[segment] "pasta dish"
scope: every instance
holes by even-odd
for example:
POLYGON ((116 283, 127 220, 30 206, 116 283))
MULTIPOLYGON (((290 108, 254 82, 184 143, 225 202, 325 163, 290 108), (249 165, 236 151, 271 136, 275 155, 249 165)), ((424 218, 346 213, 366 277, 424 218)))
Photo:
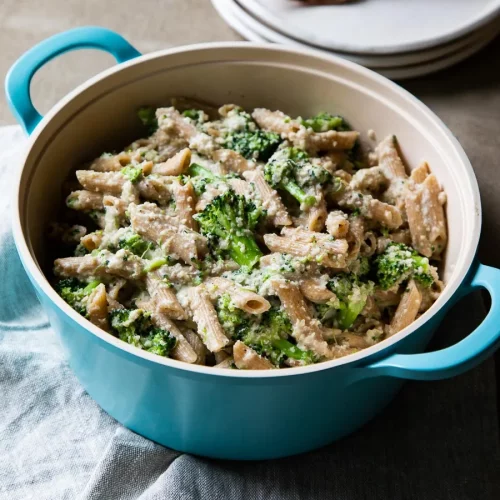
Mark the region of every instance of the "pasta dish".
POLYGON ((444 286, 435 267, 442 258, 447 242, 445 211, 446 196, 425 161, 407 173, 395 136, 388 136, 369 151, 343 117, 324 112, 308 118, 293 118, 280 111, 258 108, 248 111, 230 103, 218 108, 180 98, 164 109, 141 108, 138 113, 146 137, 135 141, 120 152, 107 152, 76 171, 66 184, 64 217, 51 228, 50 235, 58 257, 54 263, 54 287, 66 302, 96 326, 139 349, 189 363, 233 369, 271 369, 301 366, 346 356, 380 342, 408 326, 434 303, 444 286))

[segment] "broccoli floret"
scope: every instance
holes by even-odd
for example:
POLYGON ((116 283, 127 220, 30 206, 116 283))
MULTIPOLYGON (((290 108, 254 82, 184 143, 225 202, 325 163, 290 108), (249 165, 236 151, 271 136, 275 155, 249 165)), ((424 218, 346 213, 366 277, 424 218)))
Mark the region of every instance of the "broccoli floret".
POLYGON ((315 185, 322 185, 330 180, 331 176, 325 169, 310 162, 309 157, 304 151, 293 147, 290 147, 277 150, 270 159, 264 170, 265 178, 268 183, 275 188, 284 190, 291 194, 301 205, 312 206, 317 202, 316 197, 305 192, 304 188, 315 185))
POLYGON ((322 112, 309 119, 300 119, 301 124, 307 128, 311 128, 315 132, 325 132, 330 130, 343 131, 347 131, 352 130, 342 116, 332 115, 326 112, 322 112))
POLYGON ((261 161, 267 161, 274 153, 282 141, 281 137, 275 133, 258 129, 254 131, 245 130, 227 134, 224 141, 224 147, 238 152, 244 157, 248 159, 253 159, 261 161))
POLYGON ((248 331, 252 323, 252 316, 234 305, 229 294, 225 293, 220 296, 217 301, 215 306, 220 324, 231 338, 238 339, 242 339, 248 331))
POLYGON ((176 339, 167 331, 158 327, 154 327, 149 330, 148 336, 143 340, 143 349, 149 352, 162 356, 167 357, 176 345, 176 339))
POLYGON ((427 287, 431 286, 435 281, 430 272, 430 267, 428 258, 422 256, 409 246, 401 243, 391 243, 387 247, 374 261, 375 272, 377 283, 382 289, 386 290, 397 284, 412 278, 427 287))
POLYGON ((83 244, 79 243, 76 247, 74 251, 74 256, 78 256, 77 257, 86 255, 90 252, 85 247, 83 244))
POLYGON ((371 269, 370 262, 369 258, 365 256, 360 256, 349 265, 349 270, 355 274, 359 277, 365 276, 369 274, 371 269))
POLYGON ((149 134, 153 134, 157 130, 158 126, 155 110, 151 107, 143 107, 138 110, 138 116, 143 125, 145 126, 149 134))
POLYGON ((197 124, 201 124, 205 122, 206 121, 206 117, 205 113, 201 110, 193 109, 189 109, 184 111, 183 110, 182 115, 187 118, 188 118, 193 121, 197 124))
POLYGON ((129 180, 133 183, 137 182, 141 179, 142 175, 142 169, 139 167, 127 166, 121 169, 122 176, 123 175, 129 180))
POLYGON ((263 254, 254 239, 252 231, 264 215, 264 211, 252 202, 248 201, 242 196, 238 195, 233 190, 229 190, 218 196, 201 211, 194 216, 200 227, 202 234, 208 238, 211 251, 215 257, 228 255, 241 266, 253 267, 263 254))
POLYGON ((314 354, 309 351, 304 351, 287 339, 292 332, 292 325, 286 313, 278 306, 274 306, 260 316, 249 314, 236 307, 232 301, 229 294, 224 294, 218 298, 215 306, 219 321, 226 332, 232 339, 241 341, 268 359, 277 366, 281 366, 288 357, 309 364, 315 362, 314 354))
POLYGON ((328 286, 336 295, 337 299, 333 307, 338 310, 335 319, 340 329, 346 329, 352 326, 354 322, 363 309, 368 298, 373 293, 373 283, 369 281, 365 282, 360 281, 357 275, 353 273, 340 273, 329 281, 328 286))
POLYGON ((97 279, 89 283, 82 282, 75 278, 67 278, 59 281, 55 286, 57 292, 68 304, 80 314, 84 316, 87 316, 86 299, 95 287, 96 288, 100 283, 97 279))
POLYGON ((176 339, 168 331, 153 325, 150 313, 146 312, 141 309, 116 309, 110 313, 112 331, 122 340, 141 349, 163 356, 168 356, 171 351, 176 345, 176 339))
MULTIPOLYGON (((190 165, 187 171, 194 188, 195 192, 198 196, 204 192, 205 192, 207 184, 220 183, 227 183, 229 179, 238 178, 237 174, 218 175, 206 168, 198 164, 194 163, 190 165)), ((184 182, 186 179, 184 176, 184 182)))
POLYGON ((144 257, 145 254, 152 248, 153 244, 150 242, 145 241, 142 237, 137 234, 133 233, 122 238, 118 241, 119 248, 128 250, 132 253, 140 257, 144 257))
POLYGON ((249 329, 241 340, 250 347, 260 354, 270 359, 274 365, 281 366, 287 358, 290 358, 301 361, 305 364, 310 364, 316 361, 314 354, 310 351, 305 351, 301 349, 287 339, 292 332, 292 325, 284 310, 276 306, 263 313, 259 326, 249 329))

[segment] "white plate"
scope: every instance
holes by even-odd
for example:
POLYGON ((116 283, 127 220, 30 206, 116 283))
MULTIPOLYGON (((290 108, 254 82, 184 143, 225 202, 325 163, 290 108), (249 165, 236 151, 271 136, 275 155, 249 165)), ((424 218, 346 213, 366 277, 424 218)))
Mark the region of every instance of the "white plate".
POLYGON ((291 0, 241 0, 241 4, 257 18, 290 37, 298 39, 306 43, 332 50, 338 50, 347 52, 373 54, 389 54, 419 50, 450 42, 481 28, 500 14, 500 0, 362 0, 338 6, 307 6, 291 0))
POLYGON ((244 38, 249 41, 256 42, 266 42, 270 41, 261 36, 242 23, 239 19, 237 19, 227 7, 228 7, 226 0, 212 0, 212 4, 222 19, 235 31, 244 38))
MULTIPOLYGON (((421 51, 417 51, 405 54, 377 56, 367 55, 362 55, 333 51, 328 51, 362 65, 372 68, 386 68, 404 66, 428 62, 454 53, 484 39, 489 36, 500 32, 500 27, 499 23, 493 23, 486 26, 481 30, 472 33, 455 41, 434 48, 421 51)), ((311 47, 311 46, 276 31, 271 28, 252 16, 241 4, 243 0, 221 0, 225 11, 230 10, 232 15, 236 18, 254 33, 259 35, 270 41, 294 46, 311 47)))
MULTIPOLYGON (((407 79, 426 75, 449 67, 469 57, 480 50, 495 38, 496 34, 490 34, 489 36, 451 54, 424 63, 397 67, 383 68, 371 68, 387 78, 398 80, 407 79)), ((212 0, 212 3, 221 16, 235 31, 248 40, 256 42, 268 42, 272 41, 254 32, 251 27, 245 24, 235 16, 231 0, 212 0)), ((319 49, 315 50, 329 54, 340 55, 330 51, 319 49)), ((296 42, 294 43, 303 47, 307 45, 296 42)))

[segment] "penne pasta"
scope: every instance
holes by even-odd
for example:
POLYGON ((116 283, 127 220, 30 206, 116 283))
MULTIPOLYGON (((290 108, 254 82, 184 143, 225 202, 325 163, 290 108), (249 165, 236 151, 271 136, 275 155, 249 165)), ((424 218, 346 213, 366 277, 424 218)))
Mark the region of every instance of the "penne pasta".
POLYGON ((300 291, 298 285, 282 280, 273 279, 271 284, 291 320, 293 327, 292 335, 297 341, 297 345, 301 348, 307 350, 311 350, 319 356, 326 358, 334 357, 332 352, 323 337, 320 323, 312 317, 308 309, 303 296, 300 291))
POLYGON ((167 176, 178 176, 184 173, 188 168, 190 164, 191 160, 191 152, 189 148, 184 148, 172 157, 163 162, 155 164, 152 168, 152 173, 155 174, 167 176))
POLYGON ((261 370, 274 368, 271 362, 261 356, 255 351, 243 343, 244 342, 237 341, 233 348, 233 353, 234 363, 238 369, 246 369, 261 370))
POLYGON ((413 280, 410 280, 405 291, 402 295, 393 318, 387 329, 389 336, 392 336, 411 324, 415 319, 418 313, 422 299, 421 293, 413 280))
POLYGON ((225 293, 229 294, 234 305, 248 313, 253 314, 261 314, 270 309, 270 304, 268 300, 253 292, 245 289, 239 286, 229 279, 217 277, 207 279, 206 284, 206 288, 211 297, 217 297, 225 293))
POLYGON ((286 226, 292 224, 292 220, 287 210, 278 194, 265 180, 262 172, 254 170, 246 172, 243 174, 246 180, 253 183, 257 191, 262 202, 262 206, 267 212, 268 217, 271 219, 273 224, 277 226, 286 226))
POLYGON ((108 316, 108 303, 105 285, 101 283, 97 287, 93 289, 88 298, 87 305, 87 312, 89 321, 105 331, 109 331, 108 316))
POLYGON ((225 334, 220 324, 214 307, 211 302, 208 294, 202 288, 194 287, 189 289, 188 293, 189 301, 193 319, 197 324, 198 328, 198 334, 209 351, 213 352, 217 352, 224 348, 230 342, 225 334))

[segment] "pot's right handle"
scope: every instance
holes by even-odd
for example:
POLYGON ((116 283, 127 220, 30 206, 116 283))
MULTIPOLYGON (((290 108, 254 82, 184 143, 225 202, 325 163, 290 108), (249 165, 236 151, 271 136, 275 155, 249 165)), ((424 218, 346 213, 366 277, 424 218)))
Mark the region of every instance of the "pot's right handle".
POLYGON ((452 346, 435 352, 409 355, 403 354, 393 354, 386 358, 360 369, 359 378, 371 377, 382 375, 406 379, 419 380, 437 380, 451 377, 461 374, 474 367, 491 354, 498 346, 500 338, 500 269, 478 264, 469 285, 465 285, 468 293, 479 288, 487 289, 491 297, 491 307, 486 317, 476 329, 464 339, 452 346))
POLYGON ((73 29, 53 36, 43 41, 29 50, 20 57, 9 70, 5 81, 6 97, 13 114, 29 136, 42 118, 32 103, 30 93, 30 84, 33 76, 45 63, 66 52, 77 49, 92 48, 106 51, 113 55, 119 64, 141 55, 131 44, 118 34, 105 28, 89 26, 73 29))

